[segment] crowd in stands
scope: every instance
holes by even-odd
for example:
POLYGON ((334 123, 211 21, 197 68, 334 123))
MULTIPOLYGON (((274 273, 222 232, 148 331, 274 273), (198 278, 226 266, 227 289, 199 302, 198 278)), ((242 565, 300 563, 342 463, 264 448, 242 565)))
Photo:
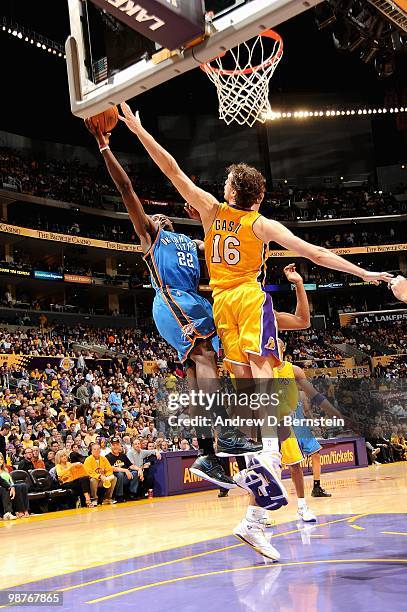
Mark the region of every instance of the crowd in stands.
MULTIPOLYGON (((342 218, 350 218, 364 216, 373 216, 398 214, 407 212, 407 199, 404 186, 400 186, 395 195, 377 190, 369 189, 365 187, 351 189, 344 187, 340 187, 333 189, 324 189, 318 188, 305 190, 300 188, 286 188, 287 200, 284 206, 290 213, 289 218, 294 219, 312 220, 342 218)), ((281 199, 276 199, 274 205, 281 204, 281 199)))
POLYGON ((330 368, 339 365, 342 359, 348 355, 337 346, 345 343, 364 353, 369 357, 384 355, 405 355, 404 365, 407 365, 407 321, 402 321, 377 324, 366 324, 350 325, 346 327, 317 330, 311 329, 281 334, 286 342, 286 354, 289 361, 302 362, 313 361, 307 366, 312 368, 323 367, 330 368))
POLYGON ((386 354, 403 354, 407 355, 407 320, 401 320, 396 322, 382 323, 380 325, 367 323, 356 325, 351 325, 335 332, 334 338, 335 342, 349 344, 371 356, 376 356, 386 354))
MULTIPOLYGON (((90 207, 111 209, 104 201, 107 195, 114 197, 118 195, 104 165, 91 166, 83 163, 78 159, 69 160, 47 159, 40 156, 28 153, 23 154, 17 151, 6 148, 0 148, 0 183, 13 186, 20 192, 40 197, 62 201, 90 207)), ((126 169, 140 197, 150 200, 162 199, 169 202, 179 202, 179 196, 172 186, 164 180, 160 181, 154 180, 146 182, 135 165, 125 164, 126 169)), ((170 205, 169 213, 178 216, 179 206, 170 205)), ((115 210, 125 210, 119 202, 115 210)))
MULTIPOLYGON (((6 518, 25 517, 30 510, 30 494, 25 480, 14 482, 11 473, 21 469, 35 479, 44 469, 54 488, 70 496, 70 503, 78 497, 84 506, 93 507, 98 503, 111 504, 128 499, 136 499, 151 495, 154 487, 154 463, 161 460, 162 453, 198 449, 199 443, 194 428, 171 429, 167 422, 166 397, 184 383, 184 372, 173 351, 152 329, 101 329, 79 325, 71 327, 65 325, 49 329, 45 327, 22 329, 3 327, 0 331, 0 354, 19 355, 10 362, 4 356, 0 370, 0 491, 3 514, 6 518), (149 373, 143 368, 144 362, 155 362, 155 370, 149 373)), ((345 410, 356 407, 360 426, 366 427, 363 415, 379 405, 387 420, 369 420, 370 428, 382 427, 383 433, 369 437, 373 462, 404 459, 405 455, 400 449, 405 442, 407 413, 402 403, 387 399, 384 406, 367 401, 368 394, 362 387, 348 391, 352 379, 341 379, 336 405, 345 410), (377 452, 378 438, 390 436, 390 448, 377 452)), ((349 337, 345 331, 306 330, 287 334, 286 358, 309 367, 334 367, 343 358, 333 345, 349 337)), ((397 327, 383 326, 376 330, 381 340, 386 341, 392 352, 400 352, 406 345, 406 328, 404 324, 397 327)), ((384 369, 378 384, 391 387, 394 367, 403 368, 407 377, 407 363, 400 358, 400 363, 384 369)), ((324 378, 315 380, 327 386, 326 392, 329 397, 329 382, 324 378)), ((330 435, 328 431, 318 430, 317 435, 330 435)), ((362 384, 369 384, 376 379, 363 379, 362 384)))
MULTIPOLYGON (((92 166, 81 163, 79 159, 69 160, 46 159, 32 153, 24 153, 6 148, 0 148, 0 183, 14 186, 19 191, 41 197, 101 208, 105 207, 103 199, 107 196, 117 197, 117 192, 107 173, 104 165, 92 166)), ((403 187, 398 190, 402 197, 396 199, 394 195, 372 190, 367 187, 350 189, 343 187, 328 189, 317 188, 304 190, 281 183, 272 191, 267 192, 263 206, 265 214, 279 219, 294 220, 298 218, 315 219, 381 215, 407 212, 407 198, 404 198, 403 187)), ((139 196, 157 204, 150 205, 148 212, 163 212, 160 200, 169 202, 170 206, 166 210, 171 216, 185 216, 180 201, 180 196, 167 181, 151 177, 149 181, 140 176, 139 169, 130 163, 126 168, 139 196)), ((198 185, 212 193, 221 200, 223 196, 223 182, 201 182, 198 176, 192 178, 198 185)), ((124 210, 119 202, 115 210, 124 210)))
MULTIPOLYGON (((172 431, 164 419, 166 398, 185 374, 175 361, 173 352, 155 333, 130 330, 121 331, 77 329, 73 332, 62 328, 50 334, 38 331, 2 333, 0 353, 40 356, 44 355, 50 360, 41 367, 28 367, 4 363, 0 370, 0 473, 5 458, 5 471, 22 470, 35 476, 34 470, 48 470, 55 487, 65 488, 81 498, 84 506, 96 506, 98 498, 101 503, 113 503, 127 499, 137 499, 150 495, 154 485, 153 463, 160 460, 162 452, 198 449, 198 442, 193 429, 172 431), (70 369, 64 369, 54 358, 73 354, 73 345, 77 340, 100 343, 95 350, 77 350, 70 369), (87 358, 92 355, 104 354, 100 342, 116 352, 124 350, 131 360, 115 357, 108 360, 87 358), (143 374, 143 361, 152 359, 157 363, 157 371, 147 376, 143 374)), ((7 484, 0 474, 0 486, 3 503, 3 514, 8 518, 26 515, 29 507, 21 508, 22 483, 7 484), (18 491, 11 504, 6 502, 4 490, 18 491)))
POLYGON ((305 367, 320 368, 329 368, 339 366, 344 356, 334 345, 335 341, 333 336, 326 330, 307 329, 296 332, 288 332, 281 335, 286 343, 285 355, 287 360, 300 363, 305 367))

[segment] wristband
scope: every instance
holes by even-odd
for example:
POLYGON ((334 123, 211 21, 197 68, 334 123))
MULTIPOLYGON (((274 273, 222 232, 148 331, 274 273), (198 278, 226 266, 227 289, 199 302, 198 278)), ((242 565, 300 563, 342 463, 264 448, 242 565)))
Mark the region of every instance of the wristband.
POLYGON ((108 145, 106 145, 100 148, 99 149, 100 152, 102 152, 106 150, 110 150, 110 146, 108 145))
POLYGON ((319 407, 324 400, 326 400, 326 398, 323 394, 319 393, 317 393, 311 400, 311 404, 314 404, 319 407))

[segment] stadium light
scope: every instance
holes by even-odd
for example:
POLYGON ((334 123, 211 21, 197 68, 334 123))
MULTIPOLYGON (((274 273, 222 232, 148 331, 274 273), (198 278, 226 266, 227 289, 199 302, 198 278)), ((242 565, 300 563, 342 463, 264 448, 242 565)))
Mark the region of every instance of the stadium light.
POLYGON ((22 26, 6 17, 2 17, 2 31, 12 35, 14 37, 31 44, 35 44, 37 48, 41 48, 61 58, 65 58, 64 50, 64 46, 61 44, 28 28, 22 26))
POLYGON ((263 114, 263 121, 275 121, 281 119, 288 119, 292 118, 296 119, 313 118, 318 118, 322 117, 326 118, 359 117, 365 115, 384 115, 388 113, 394 114, 398 113, 407 112, 407 107, 401 106, 403 107, 388 108, 384 107, 378 108, 361 108, 357 109, 353 108, 340 110, 335 110, 329 109, 324 111, 314 110, 296 110, 291 112, 289 111, 273 111, 263 114))

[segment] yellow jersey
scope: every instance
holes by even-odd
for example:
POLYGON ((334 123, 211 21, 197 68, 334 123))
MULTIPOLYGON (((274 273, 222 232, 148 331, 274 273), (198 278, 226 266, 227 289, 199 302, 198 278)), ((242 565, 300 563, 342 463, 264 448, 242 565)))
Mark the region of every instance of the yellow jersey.
POLYGON ((286 415, 290 414, 296 410, 299 398, 298 389, 295 379, 295 375, 293 367, 293 364, 287 361, 283 361, 282 365, 277 367, 273 368, 273 379, 276 386, 275 391, 279 393, 280 398, 279 407, 279 413, 281 418, 286 415))
POLYGON ((257 211, 239 209, 222 202, 218 207, 215 218, 204 239, 205 251, 205 257, 209 274, 211 288, 214 296, 222 291, 233 288, 244 283, 258 283, 263 284, 265 275, 265 268, 268 246, 254 234, 253 227, 255 221, 262 215, 257 211))

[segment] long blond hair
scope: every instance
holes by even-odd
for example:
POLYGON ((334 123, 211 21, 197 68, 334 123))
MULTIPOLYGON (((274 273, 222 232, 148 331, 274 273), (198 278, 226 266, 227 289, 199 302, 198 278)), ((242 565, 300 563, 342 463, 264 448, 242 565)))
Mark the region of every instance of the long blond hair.
POLYGON ((67 449, 62 449, 58 451, 57 452, 55 456, 55 465, 57 465, 61 463, 61 457, 64 455, 66 455, 68 460, 68 457, 69 459, 68 452, 65 450, 67 449))

